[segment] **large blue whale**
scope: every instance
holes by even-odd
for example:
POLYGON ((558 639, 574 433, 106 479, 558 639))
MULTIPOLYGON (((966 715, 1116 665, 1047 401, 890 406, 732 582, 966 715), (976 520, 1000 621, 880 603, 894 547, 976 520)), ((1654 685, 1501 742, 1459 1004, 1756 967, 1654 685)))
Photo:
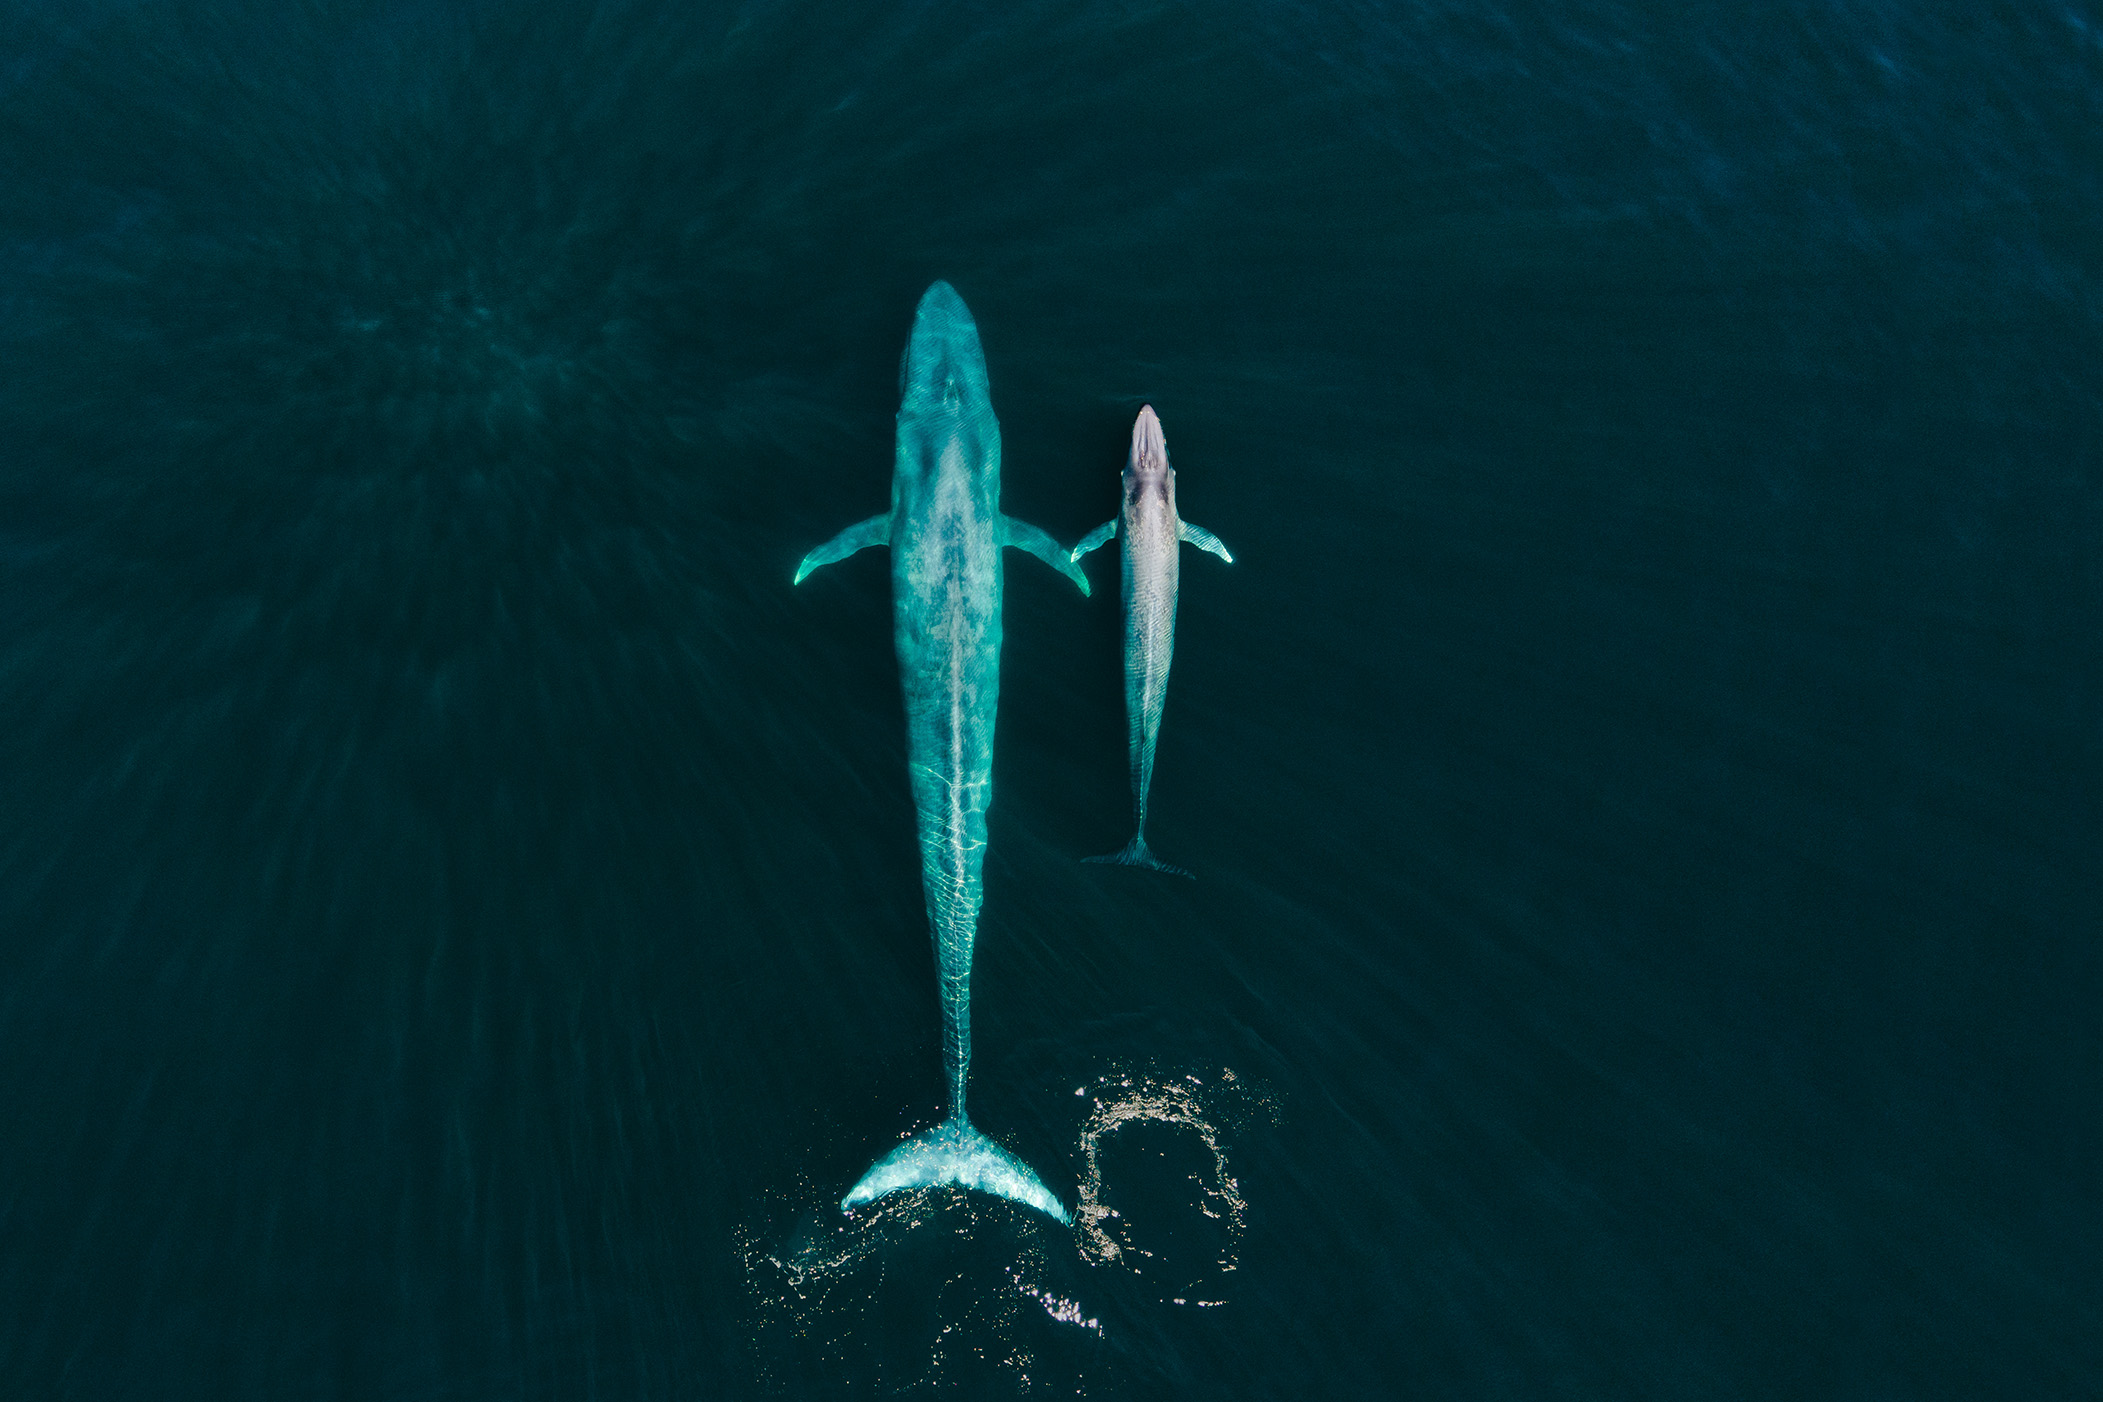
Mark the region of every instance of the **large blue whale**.
POLYGON ((944 1008, 949 1117, 878 1160, 841 1202, 843 1212, 902 1188, 951 1184, 1010 1198, 1068 1223, 1070 1213, 1028 1166, 976 1129, 967 1118, 965 1094, 970 1060, 970 978, 979 910, 998 694, 1004 545, 1026 550, 1069 576, 1086 595, 1089 585, 1067 551, 1041 530, 1000 514, 1000 437, 978 330, 964 302, 946 282, 936 281, 918 305, 903 365, 890 510, 847 528, 803 559, 794 581, 870 545, 891 547, 894 632, 908 734, 908 764, 917 817, 923 880, 944 1008))

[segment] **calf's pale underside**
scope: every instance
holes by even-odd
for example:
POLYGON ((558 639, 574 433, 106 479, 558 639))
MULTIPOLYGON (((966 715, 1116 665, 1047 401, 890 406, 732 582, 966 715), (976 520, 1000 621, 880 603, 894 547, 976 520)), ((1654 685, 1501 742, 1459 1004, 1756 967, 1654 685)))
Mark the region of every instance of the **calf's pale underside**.
POLYGON ((1141 867, 1187 877, 1192 873, 1157 859, 1147 847, 1144 834, 1156 747, 1173 652, 1182 542, 1195 545, 1232 564, 1232 555, 1213 533, 1179 519, 1174 478, 1159 420, 1150 406, 1143 407, 1135 421, 1123 483, 1121 514, 1083 538, 1071 554, 1075 561, 1122 532, 1122 601, 1124 612, 1124 662, 1130 777, 1136 821, 1133 838, 1121 852, 1085 860, 1141 867))

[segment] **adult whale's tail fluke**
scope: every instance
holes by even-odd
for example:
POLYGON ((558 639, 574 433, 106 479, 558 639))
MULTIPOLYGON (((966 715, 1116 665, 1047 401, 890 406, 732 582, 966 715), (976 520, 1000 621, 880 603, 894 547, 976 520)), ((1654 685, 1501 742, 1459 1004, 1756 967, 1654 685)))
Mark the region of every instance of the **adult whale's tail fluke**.
POLYGON ((1162 861, 1154 856, 1144 842, 1143 833, 1136 833, 1130 843, 1118 853, 1084 858, 1088 863, 1111 864, 1144 868, 1194 880, 1194 875, 1188 870, 1162 861))
POLYGON ((1026 1164, 982 1133, 959 1115, 907 1140, 877 1161, 840 1203, 843 1213, 904 1188, 954 1185, 998 1196, 1035 1208, 1067 1226, 1072 1218, 1058 1197, 1048 1190, 1026 1164))

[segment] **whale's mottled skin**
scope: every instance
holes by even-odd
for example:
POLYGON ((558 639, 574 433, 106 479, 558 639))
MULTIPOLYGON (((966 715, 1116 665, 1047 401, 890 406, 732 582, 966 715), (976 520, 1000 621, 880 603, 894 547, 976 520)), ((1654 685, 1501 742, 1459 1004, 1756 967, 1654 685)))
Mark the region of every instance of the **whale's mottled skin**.
POLYGON ((1135 836, 1120 853, 1086 860, 1144 867, 1187 877, 1191 873, 1156 859, 1145 845, 1144 832, 1155 752, 1172 657, 1179 586, 1179 543, 1192 543, 1232 564, 1232 555, 1214 534, 1179 519, 1175 481, 1159 419, 1150 405, 1142 407, 1133 428, 1127 464, 1123 473, 1123 503, 1120 515, 1089 534, 1072 551, 1075 561, 1122 531, 1122 600, 1125 613, 1124 663, 1131 782, 1136 816, 1135 836))
POLYGON ((1006 1196, 1068 1223, 1066 1208, 1026 1166, 970 1125, 964 1104, 970 1057, 970 980, 982 879, 999 679, 1003 545, 1021 547, 1067 574, 1087 594, 1088 583, 1069 553, 1042 531, 1000 514, 1001 446, 978 329, 962 300, 946 282, 937 281, 919 302, 902 370, 890 510, 848 528, 805 558, 794 579, 873 544, 891 546, 894 631, 908 733, 908 764, 917 817, 926 904, 936 954, 944 1012, 949 1118, 883 1157, 844 1198, 843 1211, 905 1187, 954 1184, 1006 1196))

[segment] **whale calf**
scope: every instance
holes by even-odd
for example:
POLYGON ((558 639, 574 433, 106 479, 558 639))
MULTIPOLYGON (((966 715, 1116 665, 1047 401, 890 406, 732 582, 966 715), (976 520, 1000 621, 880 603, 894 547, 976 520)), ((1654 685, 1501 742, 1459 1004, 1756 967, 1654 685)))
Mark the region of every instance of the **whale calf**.
POLYGON ((1082 539, 1071 554, 1075 562, 1122 531, 1122 601, 1125 614, 1124 662, 1130 774, 1136 818, 1135 835, 1121 852, 1085 860, 1143 867, 1187 877, 1192 873, 1154 858, 1144 840, 1149 790, 1172 655, 1179 586, 1179 547, 1187 541, 1232 564, 1232 555, 1216 536, 1179 518, 1174 477, 1159 419, 1150 405, 1141 408, 1134 425, 1127 463, 1122 475, 1123 501, 1120 514, 1082 539))
POLYGON ((1000 514, 1000 436, 977 328, 961 297, 939 280, 920 299, 902 368, 890 510, 847 528, 801 561, 794 582, 869 545, 891 548, 894 633, 908 735, 908 765, 917 818, 923 882, 944 1011, 948 1117, 933 1129, 909 1139, 878 1161, 840 1202, 843 1212, 902 1188, 950 1184, 1008 1197, 1070 1224, 1070 1213, 1027 1166, 975 1128, 967 1118, 965 1094, 970 1058, 970 977, 982 886, 1002 638, 1002 546, 1022 548, 1066 574, 1087 594, 1090 587, 1070 554, 1043 531, 1000 514))

